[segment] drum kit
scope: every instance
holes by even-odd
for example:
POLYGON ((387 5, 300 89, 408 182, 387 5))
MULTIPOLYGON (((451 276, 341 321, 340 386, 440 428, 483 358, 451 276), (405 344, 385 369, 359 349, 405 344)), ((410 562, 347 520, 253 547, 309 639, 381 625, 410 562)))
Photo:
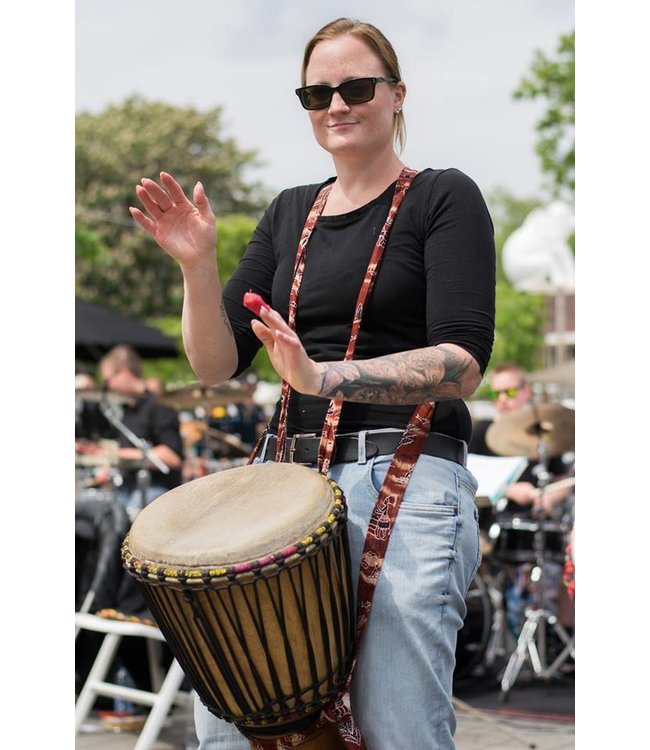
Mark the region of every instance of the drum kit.
POLYGON ((141 508, 146 506, 148 499, 147 495, 151 482, 151 472, 148 466, 152 465, 164 474, 168 474, 171 470, 151 449, 151 445, 131 430, 123 421, 123 406, 133 403, 133 398, 112 391, 104 390, 83 389, 76 391, 76 398, 78 402, 96 403, 100 413, 130 444, 141 451, 142 459, 136 462, 123 460, 118 454, 118 444, 117 440, 78 441, 75 457, 76 463, 76 501, 95 500, 105 500, 114 501, 123 482, 123 472, 131 470, 136 472, 137 484, 141 508))
MULTIPOLYGON (((478 665, 488 669, 495 666, 499 657, 507 657, 507 662, 500 679, 501 699, 506 700, 525 663, 529 659, 534 678, 549 679, 557 675, 565 661, 574 655, 574 640, 547 603, 546 585, 550 563, 560 567, 566 559, 569 536, 573 523, 573 502, 564 502, 562 516, 548 518, 541 508, 528 515, 508 514, 504 512, 507 502, 502 500, 495 503, 491 517, 483 564, 477 578, 478 584, 469 593, 475 600, 473 609, 468 605, 468 615, 463 629, 459 634, 459 644, 473 652, 473 660, 465 662, 465 670, 456 672, 457 676, 466 676, 478 665), (510 633, 506 611, 505 583, 512 572, 527 564, 532 601, 525 609, 525 620, 518 634, 510 633), (549 629, 555 634, 560 650, 551 664, 547 663, 549 629)), ((537 463, 534 468, 539 496, 552 491, 575 486, 574 475, 552 483, 547 461, 569 454, 574 448, 575 432, 575 411, 553 403, 530 403, 492 423, 486 433, 486 444, 498 456, 520 456, 537 463)))
MULTIPOLYGON (((114 501, 117 497, 125 471, 136 471, 143 507, 147 504, 146 495, 150 484, 149 461, 165 474, 170 469, 150 450, 151 446, 128 428, 121 419, 122 407, 133 403, 133 398, 111 391, 92 388, 76 389, 77 410, 81 410, 84 404, 96 405, 107 421, 133 445, 143 450, 143 460, 136 464, 118 457, 118 441, 105 439, 94 441, 78 440, 76 454, 76 501, 114 501)), ((160 402, 193 417, 181 421, 180 429, 187 458, 188 479, 195 478, 216 471, 242 464, 250 454, 253 447, 243 442, 237 435, 213 427, 210 416, 215 407, 250 401, 255 387, 232 381, 219 387, 210 387, 195 383, 165 392, 157 397, 160 402), (195 446, 200 446, 200 455, 194 456, 195 446)))
POLYGON ((190 419, 182 419, 180 427, 186 455, 187 479, 199 478, 215 471, 239 465, 251 454, 252 446, 235 434, 215 427, 212 418, 215 409, 223 411, 236 405, 251 403, 256 386, 233 380, 218 386, 208 386, 198 383, 193 383, 164 393, 159 396, 159 401, 175 409, 183 415, 190 415, 190 419))

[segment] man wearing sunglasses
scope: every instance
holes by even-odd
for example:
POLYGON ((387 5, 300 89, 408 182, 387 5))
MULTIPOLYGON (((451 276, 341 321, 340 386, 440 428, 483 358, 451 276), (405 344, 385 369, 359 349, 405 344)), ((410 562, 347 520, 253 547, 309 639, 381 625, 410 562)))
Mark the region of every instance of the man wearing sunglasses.
MULTIPOLYGON (((494 401, 496 412, 495 421, 520 409, 530 402, 532 397, 532 390, 524 369, 516 363, 505 362, 496 364, 490 374, 490 398, 494 401)), ((537 459, 532 459, 518 481, 510 485, 506 490, 505 497, 508 502, 505 511, 512 513, 527 509, 533 509, 540 505, 546 515, 552 516, 557 506, 563 502, 569 493, 569 489, 551 490, 540 496, 538 476, 539 471, 537 459)), ((468 447, 469 452, 481 455, 497 455, 486 443, 486 433, 493 421, 485 420, 474 424, 472 437, 468 447)), ((551 476, 551 483, 560 479, 566 474, 566 467, 560 455, 549 458, 547 469, 551 476)))
MULTIPOLYGON (((506 490, 504 497, 497 505, 497 512, 481 519, 481 527, 489 526, 495 521, 503 527, 510 525, 514 519, 529 520, 538 519, 538 512, 549 518, 556 516, 573 489, 565 487, 540 493, 539 473, 541 469, 539 459, 531 459, 517 482, 512 483, 506 490)), ((531 401, 533 393, 525 371, 520 365, 512 362, 503 362, 495 365, 490 374, 490 397, 494 401, 496 412, 494 421, 504 418, 522 408, 531 401)), ((525 609, 530 597, 529 591, 532 562, 524 562, 506 567, 505 597, 508 623, 514 636, 518 637, 525 618, 525 609)), ((545 585, 547 606, 555 608, 561 618, 563 597, 562 568, 558 563, 548 560, 545 569, 545 585)), ((468 447, 469 453, 493 456, 497 455, 486 443, 486 433, 493 421, 483 420, 473 424, 473 434, 468 447)), ((567 468, 561 456, 548 457, 546 469, 550 476, 549 483, 558 481, 566 476, 567 468)), ((566 619, 564 624, 571 626, 570 620, 566 619)))

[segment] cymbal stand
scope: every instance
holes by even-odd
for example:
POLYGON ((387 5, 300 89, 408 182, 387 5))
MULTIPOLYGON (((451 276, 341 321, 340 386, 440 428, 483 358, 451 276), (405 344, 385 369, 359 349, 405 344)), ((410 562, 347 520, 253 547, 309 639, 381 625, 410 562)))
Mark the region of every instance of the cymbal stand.
POLYGON ((195 415, 201 419, 203 427, 201 442, 201 455, 199 464, 200 468, 200 476, 205 476, 209 473, 208 468, 213 455, 210 439, 210 406, 208 396, 208 390, 206 386, 201 386, 201 403, 195 411, 195 415))
POLYGON ((491 668, 501 659, 511 654, 515 647, 516 641, 507 623, 505 599, 505 571, 501 572, 488 582, 488 592, 493 609, 493 615, 490 639, 487 646, 485 656, 485 663, 491 668))
MULTIPOLYGON (((536 581, 536 602, 525 610, 526 619, 519 635, 516 646, 508 662, 501 681, 502 700, 506 700, 527 658, 529 659, 535 676, 542 679, 551 679, 568 657, 574 655, 574 637, 570 636, 558 620, 557 616, 545 606, 545 578, 546 546, 543 503, 540 503, 538 509, 533 512, 537 522, 534 534, 535 566, 531 572, 531 580, 536 581), (549 666, 547 662, 547 626, 552 627, 564 646, 561 652, 549 666)), ((537 431, 539 438, 538 452, 539 456, 538 473, 538 484, 542 500, 550 478, 547 467, 548 461, 542 426, 538 422, 537 431)))
POLYGON ((151 483, 151 473, 148 467, 150 462, 164 474, 168 474, 170 470, 168 466, 152 451, 149 443, 139 437, 127 427, 108 404, 100 402, 99 406, 100 410, 107 420, 123 435, 130 441, 133 446, 141 450, 142 454, 141 465, 137 473, 137 485, 139 493, 139 506, 140 510, 146 506, 147 502, 148 491, 151 483))

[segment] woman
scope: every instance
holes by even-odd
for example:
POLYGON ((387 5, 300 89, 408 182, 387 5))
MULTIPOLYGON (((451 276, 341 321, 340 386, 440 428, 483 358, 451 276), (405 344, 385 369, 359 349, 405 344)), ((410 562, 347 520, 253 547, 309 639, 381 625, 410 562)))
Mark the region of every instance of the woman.
MULTIPOLYGON (((171 175, 162 172, 159 183, 147 178, 135 190, 147 214, 132 207, 133 218, 179 263, 184 277, 183 338, 192 367, 200 380, 213 385, 246 369, 262 342, 291 395, 276 410, 256 460, 274 460, 294 435, 316 434, 293 441, 307 461, 326 469, 347 496, 353 581, 357 575, 370 516, 396 447, 418 404, 436 403, 429 436, 414 468, 385 554, 350 691, 353 715, 369 750, 447 750, 454 747, 452 684, 456 638, 466 612, 464 599, 480 560, 475 498, 477 484, 463 464, 472 424, 464 401, 477 387, 488 363, 493 342, 495 265, 492 224, 480 191, 468 177, 455 169, 406 170, 394 147, 404 140, 403 106, 406 94, 394 49, 378 29, 366 23, 340 18, 321 29, 306 45, 298 96, 309 115, 316 140, 332 156, 336 175, 323 183, 285 190, 272 201, 255 231, 244 258, 221 293, 215 259, 215 219, 201 183, 196 184, 191 203, 171 175), (243 294, 253 290, 266 301, 257 319, 242 304, 243 294), (348 434, 347 449, 323 454, 325 424, 338 447, 348 434), (368 301, 359 307, 359 291, 372 277, 368 301), (371 256, 385 246, 375 281, 371 256), (359 332, 351 338, 352 318, 363 309, 359 332), (294 279, 298 241, 306 251, 294 279), (327 413, 331 398, 343 403, 340 413, 327 413)), ((244 750, 249 745, 232 726, 218 720, 199 704, 195 715, 201 750, 244 750)))

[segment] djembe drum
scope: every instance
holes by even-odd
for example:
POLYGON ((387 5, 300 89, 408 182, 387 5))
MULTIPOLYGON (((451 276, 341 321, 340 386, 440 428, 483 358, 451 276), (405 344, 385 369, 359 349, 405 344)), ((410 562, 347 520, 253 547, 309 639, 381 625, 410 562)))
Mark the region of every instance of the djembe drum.
POLYGON ((345 747, 332 723, 313 733, 321 708, 339 695, 351 665, 355 627, 346 522, 347 510, 343 493, 337 485, 314 470, 297 464, 261 463, 229 469, 188 482, 163 494, 140 512, 122 546, 122 560, 127 571, 134 576, 170 648, 204 705, 216 716, 234 723, 248 739, 270 739, 303 732, 308 738, 300 747, 332 750, 345 747))

